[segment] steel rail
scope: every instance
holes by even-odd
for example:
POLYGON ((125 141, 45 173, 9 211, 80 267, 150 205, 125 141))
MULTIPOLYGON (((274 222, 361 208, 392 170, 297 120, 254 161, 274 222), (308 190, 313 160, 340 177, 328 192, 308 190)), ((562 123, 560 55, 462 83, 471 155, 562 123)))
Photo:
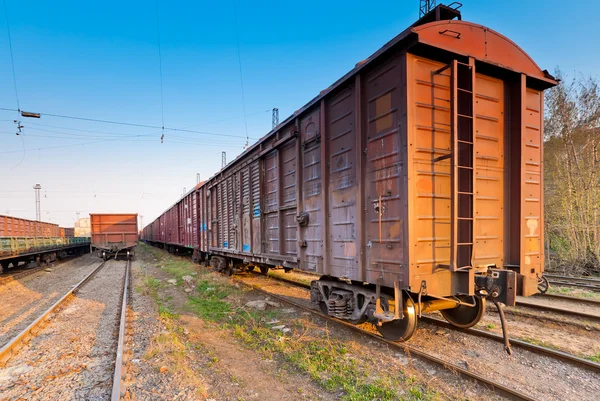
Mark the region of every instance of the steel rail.
POLYGON ((121 382, 124 370, 123 361, 123 356, 127 307, 127 302, 131 261, 128 260, 126 268, 122 299, 119 329, 118 345, 117 348, 115 362, 115 370, 113 378, 113 383, 111 395, 111 401, 116 401, 120 400, 121 382))
POLYGON ((2 277, 0 277, 0 285, 18 280, 18 279, 32 274, 44 269, 48 268, 48 266, 38 266, 33 268, 17 272, 13 274, 2 277))
POLYGON ((573 281, 580 282, 585 282, 596 283, 600 284, 600 278, 587 277, 567 276, 551 274, 545 274, 544 272, 544 276, 548 278, 552 278, 556 279, 573 281))
POLYGON ((0 366, 3 366, 11 357, 17 353, 19 349, 31 339, 35 335, 34 330, 42 325, 48 317, 68 300, 105 265, 106 262, 102 262, 99 266, 78 283, 62 297, 57 301, 33 322, 26 328, 14 337, 0 349, 0 366))
POLYGON ((563 300, 570 302, 586 304, 594 306, 600 306, 600 300, 594 299, 585 298, 568 296, 564 295, 554 294, 547 294, 540 295, 536 295, 536 297, 543 298, 551 298, 563 300))
MULTIPOLYGON (((536 345, 520 340, 514 338, 510 338, 511 344, 538 354, 544 354, 565 361, 594 372, 600 372, 600 363, 595 362, 560 351, 541 346, 536 345)), ((463 329, 458 328, 444 321, 428 316, 422 316, 419 320, 442 327, 462 332, 484 338, 490 339, 497 342, 504 343, 503 336, 475 328, 463 329)), ((267 277, 277 280, 285 282, 304 289, 310 289, 310 285, 292 280, 287 278, 272 275, 267 277)))
MULTIPOLYGON (((531 351, 535 353, 548 355, 549 356, 566 361, 597 373, 600 373, 600 363, 598 363, 563 352, 555 350, 516 339, 510 338, 511 345, 531 351)), ((504 341, 502 336, 497 334, 474 328, 464 329, 458 328, 444 321, 428 316, 422 316, 419 320, 438 326, 493 340, 502 343, 504 341)))
POLYGON ((582 288, 588 289, 596 291, 600 291, 600 285, 588 284, 579 282, 558 280, 548 280, 549 284, 559 286, 573 287, 582 288))
MULTIPOLYGON (((475 380, 479 384, 511 400, 532 401, 536 399, 514 389, 512 389, 500 383, 459 366, 427 353, 405 343, 398 343, 385 339, 379 335, 372 333, 352 324, 339 320, 277 294, 274 294, 259 287, 247 283, 242 280, 233 278, 233 280, 260 292, 293 306, 350 329, 371 337, 379 341, 402 351, 409 357, 415 355, 425 360, 441 366, 445 369, 452 373, 458 373, 462 378, 475 380)), ((292 280, 286 279, 286 281, 292 282, 292 280)), ((299 283, 303 286, 305 284, 299 283)))
MULTIPOLYGON (((0 285, 1 285, 15 281, 19 279, 40 271, 50 267, 47 265, 43 265, 27 269, 23 269, 16 272, 10 274, 10 271, 5 271, 0 277, 0 285)), ((64 261, 64 263, 59 264, 55 267, 59 267, 63 264, 69 261, 64 261)), ((75 259, 80 256, 74 256, 76 257, 70 260, 73 260, 75 259)))
POLYGON ((520 301, 517 301, 516 305, 519 306, 537 310, 550 312, 557 313, 570 316, 574 316, 594 320, 600 320, 600 315, 597 315, 585 312, 577 311, 578 310, 565 309, 558 307, 543 305, 520 301))

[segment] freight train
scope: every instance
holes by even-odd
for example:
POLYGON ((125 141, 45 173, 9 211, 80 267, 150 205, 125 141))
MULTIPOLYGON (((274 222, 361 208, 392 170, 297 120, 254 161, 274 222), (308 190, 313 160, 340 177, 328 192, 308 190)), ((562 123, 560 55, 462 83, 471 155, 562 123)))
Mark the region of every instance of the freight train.
POLYGON ((16 267, 21 263, 26 264, 34 260, 38 265, 51 263, 60 258, 70 255, 81 254, 87 251, 90 243, 89 238, 74 238, 74 228, 68 228, 60 227, 56 224, 25 219, 9 216, 0 215, 0 274, 11 266, 16 267))
POLYGON ((484 26, 462 20, 459 10, 440 5, 406 29, 280 124, 207 181, 196 186, 142 231, 141 240, 174 251, 190 251, 195 261, 208 261, 216 269, 230 274, 235 268, 260 268, 263 273, 276 266, 316 273, 322 277, 312 282, 311 299, 324 313, 355 323, 371 321, 385 338, 405 341, 413 335, 420 313, 439 310, 454 327, 466 328, 475 325, 483 316, 488 302, 513 306, 517 295, 529 296, 537 292, 537 282, 543 271, 543 92, 558 82, 510 39, 484 26))
POLYGON ((137 222, 138 215, 129 213, 108 214, 90 213, 91 248, 97 252, 97 256, 106 260, 112 257, 116 259, 120 256, 126 257, 128 259, 135 256, 134 249, 137 244, 139 234, 137 222))

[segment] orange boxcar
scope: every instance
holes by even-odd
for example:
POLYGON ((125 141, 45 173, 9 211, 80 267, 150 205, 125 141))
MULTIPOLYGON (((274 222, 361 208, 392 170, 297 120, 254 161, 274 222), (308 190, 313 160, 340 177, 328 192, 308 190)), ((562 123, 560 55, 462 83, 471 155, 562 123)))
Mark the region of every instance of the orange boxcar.
MULTIPOLYGON (((276 265, 318 273, 323 277, 312 283, 311 300, 326 313, 354 322, 372 321, 385 337, 404 341, 414 333, 418 311, 439 311, 456 327, 471 327, 481 319, 488 301, 514 306, 516 295, 533 295, 543 271, 543 92, 557 82, 512 41, 489 28, 462 20, 458 10, 439 5, 296 112, 197 189, 198 244, 193 246, 195 259, 209 259, 214 268, 230 273, 234 267, 259 266, 263 272, 276 265)), ((172 208, 142 232, 156 244, 168 244, 174 232, 164 233, 164 219, 172 220, 172 208)))
POLYGON ((133 249, 137 243, 138 237, 137 214, 90 214, 91 228, 91 246, 97 250, 99 256, 106 259, 114 255, 115 257, 119 255, 126 256, 133 256, 133 249))

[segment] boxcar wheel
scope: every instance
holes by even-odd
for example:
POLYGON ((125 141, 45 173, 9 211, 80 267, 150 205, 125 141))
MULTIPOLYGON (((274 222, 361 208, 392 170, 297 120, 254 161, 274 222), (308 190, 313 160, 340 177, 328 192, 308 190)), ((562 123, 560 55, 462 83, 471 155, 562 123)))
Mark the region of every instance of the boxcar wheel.
POLYGON ((548 279, 544 276, 540 277, 542 278, 538 278, 538 291, 543 295, 544 293, 545 295, 548 290, 550 286, 548 279))
POLYGON ((408 297, 403 299, 404 309, 404 318, 383 323, 377 326, 378 331, 385 339, 393 341, 407 341, 415 332, 417 325, 417 317, 413 301, 408 297))
POLYGON ((320 302, 319 305, 320 310, 324 315, 328 315, 328 308, 326 302, 320 302))
POLYGON ((486 307, 486 299, 476 296, 462 296, 458 298, 465 302, 471 303, 475 300, 475 306, 473 307, 462 305, 452 309, 446 309, 440 311, 444 318, 452 325, 459 328, 470 328, 479 322, 485 313, 486 307))
POLYGON ((262 275, 266 275, 268 274, 269 268, 268 266, 261 266, 260 269, 260 271, 262 275))

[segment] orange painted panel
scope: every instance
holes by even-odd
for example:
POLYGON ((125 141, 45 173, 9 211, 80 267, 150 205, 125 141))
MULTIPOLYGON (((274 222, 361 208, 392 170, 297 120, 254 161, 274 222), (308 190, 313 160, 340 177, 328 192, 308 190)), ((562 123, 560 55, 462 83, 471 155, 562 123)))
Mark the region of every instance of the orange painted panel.
POLYGON ((454 53, 472 57, 478 60, 497 65, 507 69, 526 74, 532 77, 554 84, 555 82, 545 77, 541 69, 526 52, 509 39, 497 32, 483 26, 460 20, 452 20, 450 21, 437 21, 412 28, 412 31, 418 34, 419 42, 450 51, 454 53))
POLYGON ((543 271, 543 229, 542 176, 542 115, 541 111, 542 97, 541 92, 527 88, 523 94, 524 98, 522 114, 523 120, 521 149, 522 153, 521 167, 522 175, 521 240, 521 273, 531 277, 535 276, 543 271))
POLYGON ((475 83, 475 103, 474 107, 475 117, 475 209, 474 242, 472 261, 473 266, 487 265, 494 264, 499 267, 504 265, 504 144, 504 85, 503 81, 480 74, 476 74, 475 83))
POLYGON ((445 66, 444 64, 408 54, 407 59, 408 121, 408 196, 409 235, 409 257, 411 268, 411 280, 414 287, 426 275, 433 274, 438 265, 448 265, 450 260, 450 217, 451 195, 450 158, 434 162, 433 159, 450 154, 451 145, 450 70, 435 75, 431 73, 445 66))

